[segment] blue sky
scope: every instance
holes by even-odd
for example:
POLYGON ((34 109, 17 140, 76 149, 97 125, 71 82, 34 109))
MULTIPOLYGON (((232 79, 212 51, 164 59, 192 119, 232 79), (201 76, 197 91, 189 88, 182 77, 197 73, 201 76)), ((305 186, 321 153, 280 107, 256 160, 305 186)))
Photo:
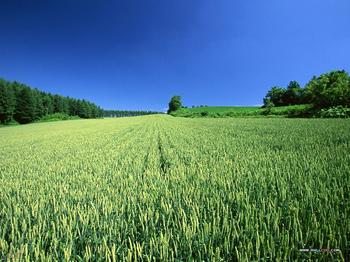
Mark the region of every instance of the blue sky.
POLYGON ((350 71, 350 0, 198 0, 83 0, 62 0, 58 1, 42 0, 0 0, 0 77, 10 80, 17 80, 46 91, 79 98, 85 98, 107 109, 136 109, 165 110, 171 95, 181 95, 185 105, 256 105, 262 103, 262 98, 270 87, 276 85, 286 86, 291 79, 305 84, 311 77, 333 69, 344 69, 350 71))

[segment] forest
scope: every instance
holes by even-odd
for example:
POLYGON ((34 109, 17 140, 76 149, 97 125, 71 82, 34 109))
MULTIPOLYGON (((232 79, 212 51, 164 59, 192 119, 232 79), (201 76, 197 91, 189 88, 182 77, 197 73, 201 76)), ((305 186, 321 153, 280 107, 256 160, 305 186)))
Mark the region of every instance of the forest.
POLYGON ((11 82, 0 78, 0 122, 4 124, 15 121, 21 124, 29 123, 41 119, 42 117, 55 114, 60 113, 72 116, 77 116, 81 118, 95 118, 103 116, 103 110, 95 104, 84 99, 77 99, 56 94, 53 94, 41 91, 36 88, 32 88, 16 81, 11 82))
POLYGON ((104 110, 97 105, 84 99, 77 99, 56 94, 41 91, 36 88, 32 88, 27 85, 15 81, 11 82, 0 78, 0 124, 25 124, 42 120, 44 121, 74 119, 69 117, 88 118, 111 117, 138 116, 141 115, 156 114, 160 112, 146 111, 111 110, 104 110))

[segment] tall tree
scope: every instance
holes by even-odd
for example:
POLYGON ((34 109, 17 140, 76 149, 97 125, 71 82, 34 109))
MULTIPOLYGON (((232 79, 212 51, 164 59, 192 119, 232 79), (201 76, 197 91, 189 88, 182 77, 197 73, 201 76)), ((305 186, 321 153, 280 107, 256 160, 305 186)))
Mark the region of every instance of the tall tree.
POLYGON ((1 79, 0 80, 0 122, 2 123, 6 123, 12 120, 15 108, 16 102, 14 93, 12 89, 8 84, 7 82, 1 79))
POLYGON ((54 112, 54 106, 53 99, 51 94, 45 94, 45 92, 42 99, 44 110, 44 115, 53 114, 54 112))
POLYGON ((59 95, 54 95, 54 112, 57 113, 68 113, 69 110, 68 105, 66 98, 59 95))
POLYGON ((297 81, 290 81, 290 83, 288 85, 283 98, 283 103, 286 105, 290 105, 301 104, 302 100, 302 89, 297 81))
POLYGON ((78 114, 78 109, 79 105, 78 100, 70 98, 69 99, 68 103, 69 107, 69 115, 73 116, 77 116, 78 114))
POLYGON ((86 100, 82 99, 84 100, 79 100, 78 105, 78 116, 82 118, 89 118, 90 116, 90 108, 86 100))
POLYGON ((318 77, 314 77, 306 86, 306 94, 309 98, 311 103, 313 103, 315 107, 320 108, 326 108, 334 106, 343 106, 350 107, 350 78, 347 72, 343 70, 338 70, 336 71, 332 71, 328 73, 323 74, 318 77))
POLYGON ((173 96, 170 101, 168 105, 169 105, 168 113, 170 113, 179 109, 182 107, 182 103, 181 98, 180 96, 173 96))
POLYGON ((33 88, 32 93, 34 101, 34 110, 35 108, 34 117, 35 119, 39 119, 43 116, 45 115, 45 109, 44 107, 42 93, 38 90, 33 88))
POLYGON ((286 89, 284 88, 275 86, 270 89, 264 99, 264 103, 266 101, 272 102, 275 106, 281 106, 285 105, 285 101, 284 101, 286 94, 286 89))
POLYGON ((21 124, 25 124, 31 122, 35 119, 35 103, 33 95, 30 89, 26 87, 20 91, 18 98, 17 96, 17 102, 15 116, 15 120, 21 124))

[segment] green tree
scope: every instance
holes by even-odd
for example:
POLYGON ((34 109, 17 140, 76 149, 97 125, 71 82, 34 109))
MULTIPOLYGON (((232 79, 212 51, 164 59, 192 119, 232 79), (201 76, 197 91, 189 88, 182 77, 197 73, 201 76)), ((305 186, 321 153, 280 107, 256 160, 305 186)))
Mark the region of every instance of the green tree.
MULTIPOLYGON (((285 88, 274 86, 276 87, 273 87, 269 90, 264 99, 264 103, 267 101, 271 102, 276 106, 281 106, 285 105, 285 101, 284 100, 286 96, 286 90, 285 88)), ((267 106, 266 105, 266 104, 263 105, 267 106)))
POLYGON ((350 107, 350 78, 347 72, 343 70, 338 70, 336 71, 332 71, 328 73, 323 74, 318 77, 314 77, 306 86, 305 94, 309 98, 311 103, 313 103, 316 108, 327 108, 335 106, 341 106, 350 107))
POLYGON ((69 99, 68 103, 69 107, 69 115, 73 116, 77 116, 78 114, 78 109, 79 105, 78 100, 70 98, 69 99))
POLYGON ((86 100, 82 99, 84 100, 79 100, 78 105, 78 116, 82 118, 90 118, 90 108, 86 100))
POLYGON ((68 110, 69 112, 68 104, 65 97, 58 95, 54 95, 54 112, 57 113, 69 113, 68 110))
POLYGON ((15 116, 15 120, 21 124, 25 124, 31 122, 35 119, 35 103, 33 95, 30 89, 31 88, 24 87, 20 92, 18 97, 17 98, 17 102, 15 116))
POLYGON ((302 99, 303 89, 302 89, 297 81, 290 81, 290 82, 288 85, 283 98, 282 99, 284 104, 287 105, 293 105, 300 104, 302 103, 302 99))
POLYGON ((182 106, 181 97, 179 96, 173 96, 170 101, 168 105, 169 105, 168 114, 181 108, 182 106))
POLYGON ((12 120, 15 109, 16 102, 14 93, 12 89, 5 80, 0 79, 0 122, 2 123, 6 123, 12 120))
POLYGON ((44 94, 44 95, 42 99, 44 110, 44 115, 53 114, 54 112, 54 108, 53 99, 51 95, 49 94, 44 94))
POLYGON ((35 119, 39 119, 43 116, 45 115, 45 108, 43 102, 43 97, 42 92, 36 89, 32 89, 32 93, 34 101, 34 106, 35 110, 34 117, 35 119))

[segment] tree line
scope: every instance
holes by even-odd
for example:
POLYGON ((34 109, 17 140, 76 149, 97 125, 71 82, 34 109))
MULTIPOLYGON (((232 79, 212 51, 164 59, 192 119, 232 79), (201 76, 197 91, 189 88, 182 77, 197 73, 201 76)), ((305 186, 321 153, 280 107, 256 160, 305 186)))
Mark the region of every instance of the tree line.
MULTIPOLYGON (((311 80, 303 87, 296 81, 290 81, 287 87, 275 86, 271 88, 263 99, 263 109, 260 113, 251 111, 253 115, 258 113, 264 115, 270 115, 274 114, 279 115, 287 115, 290 117, 350 117, 350 76, 345 70, 336 70, 322 74, 319 76, 313 76, 311 80), (276 107, 285 106, 285 109, 276 107)), ((169 103, 168 115, 182 108, 186 108, 182 103, 180 96, 173 96, 169 103)), ((201 116, 207 116, 206 112, 200 112, 201 116)))
POLYGON ((149 111, 139 111, 121 110, 104 110, 103 115, 105 117, 123 117, 138 116, 154 114, 161 114, 161 112, 149 111))
POLYGON ((47 93, 20 83, 15 81, 11 82, 0 78, 0 122, 4 124, 14 121, 23 124, 29 123, 40 119, 45 116, 57 113, 61 113, 82 118, 95 118, 103 116, 103 109, 93 103, 83 99, 76 99, 55 94, 47 93))
POLYGON ((350 106, 350 76, 345 70, 337 70, 322 74, 317 77, 315 76, 302 88, 297 81, 291 81, 287 87, 287 88, 275 86, 270 89, 263 100, 265 107, 278 106, 283 106, 303 104, 312 104, 314 108, 321 109, 335 107, 339 106, 348 107, 350 106))

